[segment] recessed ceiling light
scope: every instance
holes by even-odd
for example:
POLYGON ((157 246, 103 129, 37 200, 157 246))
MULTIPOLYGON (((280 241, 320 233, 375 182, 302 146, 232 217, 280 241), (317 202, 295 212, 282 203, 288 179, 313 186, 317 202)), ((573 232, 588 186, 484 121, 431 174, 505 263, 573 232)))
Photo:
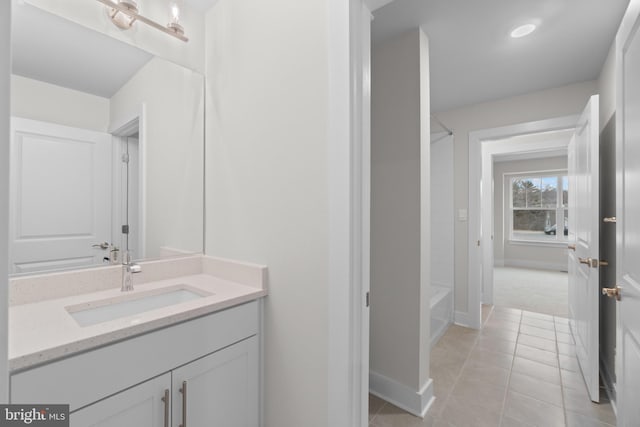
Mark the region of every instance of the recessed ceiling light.
POLYGON ((536 29, 536 25, 532 24, 525 24, 515 28, 509 35, 513 38, 520 38, 526 36, 530 34, 536 29))

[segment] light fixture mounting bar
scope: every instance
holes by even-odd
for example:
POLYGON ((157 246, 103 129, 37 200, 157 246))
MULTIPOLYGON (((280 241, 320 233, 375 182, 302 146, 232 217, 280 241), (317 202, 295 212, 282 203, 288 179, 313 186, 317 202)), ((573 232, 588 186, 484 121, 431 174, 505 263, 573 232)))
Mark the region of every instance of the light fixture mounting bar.
POLYGON ((142 22, 161 31, 178 39, 187 43, 189 39, 185 36, 176 32, 171 29, 164 26, 129 9, 123 5, 121 5, 115 1, 111 0, 96 0, 99 2, 109 7, 117 10, 122 13, 127 15, 135 20, 142 22))

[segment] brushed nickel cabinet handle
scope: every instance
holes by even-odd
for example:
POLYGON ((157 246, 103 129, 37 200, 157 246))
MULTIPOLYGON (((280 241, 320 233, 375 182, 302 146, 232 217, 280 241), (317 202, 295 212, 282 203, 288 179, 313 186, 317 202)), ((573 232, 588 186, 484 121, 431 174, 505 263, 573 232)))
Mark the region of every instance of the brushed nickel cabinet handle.
POLYGON ((607 217, 603 218, 603 221, 606 223, 615 223, 617 222, 617 218, 615 216, 613 217, 607 217))
POLYGON ((179 427, 187 427, 187 381, 183 381, 182 386, 179 390, 182 395, 182 422, 179 427))
POLYGON ((169 389, 165 389, 164 394, 164 395, 161 399, 164 404, 164 427, 169 427, 169 408, 170 404, 169 395, 170 392, 169 389))

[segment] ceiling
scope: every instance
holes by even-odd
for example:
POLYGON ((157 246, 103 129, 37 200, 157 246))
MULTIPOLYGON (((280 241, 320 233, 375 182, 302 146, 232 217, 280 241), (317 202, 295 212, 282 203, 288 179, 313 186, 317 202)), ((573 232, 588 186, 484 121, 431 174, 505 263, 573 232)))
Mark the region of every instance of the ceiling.
MULTIPOLYGON (((110 98, 145 64, 154 56, 149 53, 129 44, 117 40, 112 37, 77 24, 24 2, 15 2, 16 6, 12 8, 12 70, 14 74, 95 95, 110 98)), ((219 0, 185 0, 185 7, 192 8, 200 13, 213 6, 219 0)), ((96 7, 104 7, 96 2, 96 7)))
POLYGON ((14 74, 103 97, 109 98, 145 64, 152 58, 151 54, 98 32, 87 28, 27 4, 19 3, 12 11, 12 70, 14 74))
POLYGON ((481 1, 457 0, 397 0, 375 11, 372 26, 373 46, 420 25, 429 37, 431 89, 431 108, 433 112, 450 110, 459 107, 595 79, 599 74, 629 0, 485 0, 481 1), (524 23, 537 23, 538 29, 529 36, 515 40, 509 36, 512 29, 524 23))

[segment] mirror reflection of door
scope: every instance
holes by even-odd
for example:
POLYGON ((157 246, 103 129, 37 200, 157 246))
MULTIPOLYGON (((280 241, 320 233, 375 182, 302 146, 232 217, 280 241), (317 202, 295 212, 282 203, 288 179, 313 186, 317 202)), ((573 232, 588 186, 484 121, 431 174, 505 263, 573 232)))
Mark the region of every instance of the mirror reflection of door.
POLYGON ((128 135, 120 136, 45 122, 18 118, 12 118, 11 158, 10 273, 31 273, 57 269, 66 269, 120 263, 125 252, 129 253, 131 259, 139 259, 145 256, 141 242, 140 197, 140 166, 138 120, 128 127, 128 135), (119 206, 115 211, 111 206, 119 206))
POLYGON ((33 120, 13 118, 11 135, 10 258, 10 273, 26 273, 54 269, 83 267, 100 264, 110 255, 111 231, 111 135, 104 133, 33 120))

